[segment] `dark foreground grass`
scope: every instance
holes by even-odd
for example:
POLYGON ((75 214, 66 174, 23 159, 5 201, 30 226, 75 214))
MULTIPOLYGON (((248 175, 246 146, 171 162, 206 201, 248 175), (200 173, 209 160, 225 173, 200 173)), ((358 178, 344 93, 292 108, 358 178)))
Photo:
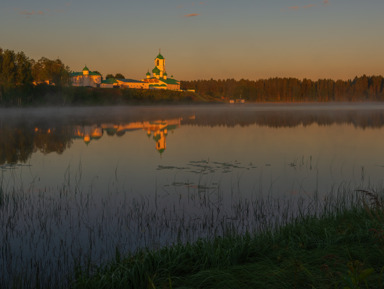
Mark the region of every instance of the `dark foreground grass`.
POLYGON ((123 257, 116 251, 116 261, 102 267, 90 267, 85 270, 78 270, 71 287, 76 288, 233 288, 384 288, 384 220, 382 210, 372 209, 354 208, 320 218, 306 217, 276 230, 261 234, 240 236, 228 236, 211 240, 201 240, 192 244, 176 245, 154 251, 142 251, 123 257))

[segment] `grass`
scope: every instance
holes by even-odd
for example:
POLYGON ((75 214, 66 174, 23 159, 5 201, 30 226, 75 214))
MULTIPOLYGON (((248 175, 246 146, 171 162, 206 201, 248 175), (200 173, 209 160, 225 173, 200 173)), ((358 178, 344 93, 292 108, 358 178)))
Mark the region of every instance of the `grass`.
POLYGON ((257 196, 245 198, 233 188, 233 192, 226 196, 219 187, 200 184, 195 187, 187 186, 184 194, 177 188, 150 196, 131 197, 115 184, 111 184, 111 192, 95 195, 92 186, 86 191, 81 184, 81 173, 73 179, 69 174, 65 176, 64 184, 55 188, 35 189, 33 185, 29 188, 15 188, 12 182, 0 179, 0 288, 212 288, 383 288, 384 246, 384 228, 383 203, 378 194, 367 191, 355 192, 344 186, 326 196, 315 194, 311 199, 291 196, 287 199, 257 196))
POLYGON ((370 207, 366 205, 342 210, 335 213, 328 213, 320 218, 308 216, 296 219, 293 223, 262 233, 240 235, 236 234, 218 237, 213 240, 199 240, 191 244, 181 244, 156 250, 144 250, 122 257, 117 254, 115 261, 107 265, 94 268, 86 272, 79 270, 75 280, 72 284, 72 288, 243 288, 384 288, 384 238, 383 207, 370 207))

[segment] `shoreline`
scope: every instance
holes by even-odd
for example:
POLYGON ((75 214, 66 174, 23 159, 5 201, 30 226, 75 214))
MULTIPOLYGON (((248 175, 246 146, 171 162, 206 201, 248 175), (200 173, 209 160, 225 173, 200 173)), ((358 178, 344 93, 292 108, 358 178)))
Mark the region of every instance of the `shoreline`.
POLYGON ((238 107, 249 104, 274 104, 278 105, 299 104, 332 104, 355 103, 359 104, 364 103, 382 103, 381 99, 371 99, 364 97, 349 100, 343 99, 330 99, 326 100, 310 99, 293 99, 289 100, 283 99, 280 101, 264 99, 264 97, 260 99, 245 99, 245 103, 230 103, 230 98, 208 96, 189 91, 152 90, 130 89, 97 88, 85 87, 60 87, 45 85, 40 85, 36 86, 28 86, 9 88, 1 88, 0 93, 0 108, 17 107, 43 107, 100 106, 110 106, 129 105, 134 106, 141 105, 145 106, 172 105, 227 104, 234 107, 238 107))
POLYGON ((359 288, 365 284, 371 288, 382 288, 383 282, 384 258, 382 224, 378 216, 383 214, 382 208, 378 209, 353 208, 320 217, 304 217, 284 226, 259 234, 231 235, 209 239, 202 239, 194 243, 178 244, 156 250, 142 250, 127 256, 121 256, 117 251, 115 260, 108 263, 80 270, 71 288, 213 288, 341 288, 359 288))

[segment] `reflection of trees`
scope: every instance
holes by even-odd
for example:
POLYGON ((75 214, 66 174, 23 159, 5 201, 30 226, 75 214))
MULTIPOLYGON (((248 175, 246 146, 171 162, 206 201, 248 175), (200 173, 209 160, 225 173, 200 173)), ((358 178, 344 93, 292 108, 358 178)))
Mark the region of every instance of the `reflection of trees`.
POLYGON ((45 154, 52 153, 50 152, 55 152, 59 154, 64 153, 65 149, 69 148, 72 143, 72 130, 68 127, 58 127, 52 129, 44 130, 38 129, 36 130, 34 142, 35 142, 35 147, 41 152, 45 154))
POLYGON ((60 153, 64 152, 65 149, 69 147, 72 142, 72 134, 70 128, 65 126, 61 127, 45 129, 38 128, 27 122, 7 123, 0 121, 0 164, 8 163, 27 162, 31 155, 38 150, 45 154, 53 152, 60 153))
POLYGON ((314 124, 322 126, 327 126, 335 124, 350 124, 360 128, 379 128, 384 126, 384 112, 377 110, 363 110, 347 111, 343 110, 337 111, 313 111, 295 110, 286 111, 282 110, 270 111, 260 111, 232 110, 227 109, 219 112, 209 111, 211 112, 196 113, 196 118, 192 120, 188 119, 183 120, 182 124, 202 126, 225 126, 229 127, 240 126, 246 126, 255 124, 263 126, 278 128, 281 127, 295 127, 300 125, 307 126, 314 124))
POLYGON ((0 134, 0 164, 9 163, 26 162, 30 157, 34 151, 34 146, 33 142, 34 138, 34 134, 33 130, 29 129, 24 125, 17 128, 1 123, 0 134))

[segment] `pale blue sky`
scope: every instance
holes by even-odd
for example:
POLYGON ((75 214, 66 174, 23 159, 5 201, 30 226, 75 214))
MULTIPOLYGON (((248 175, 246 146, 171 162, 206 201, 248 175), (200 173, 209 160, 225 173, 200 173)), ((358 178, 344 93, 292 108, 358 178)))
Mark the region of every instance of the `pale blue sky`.
POLYGON ((0 48, 20 51, 37 60, 41 57, 59 58, 74 71, 79 71, 86 65, 92 70, 97 70, 104 74, 121 72, 128 78, 140 79, 144 77, 146 72, 154 67, 153 60, 160 49, 166 60, 167 72, 178 80, 240 78, 253 79, 275 77, 322 78, 345 79, 364 74, 371 75, 384 74, 384 39, 382 31, 384 24, 384 0, 359 1, 355 0, 241 0, 237 1, 217 0, 190 1, 186 0, 144 0, 140 1, 116 0, 103 1, 99 0, 60 1, 56 0, 2 0, 0 6, 0 48))

